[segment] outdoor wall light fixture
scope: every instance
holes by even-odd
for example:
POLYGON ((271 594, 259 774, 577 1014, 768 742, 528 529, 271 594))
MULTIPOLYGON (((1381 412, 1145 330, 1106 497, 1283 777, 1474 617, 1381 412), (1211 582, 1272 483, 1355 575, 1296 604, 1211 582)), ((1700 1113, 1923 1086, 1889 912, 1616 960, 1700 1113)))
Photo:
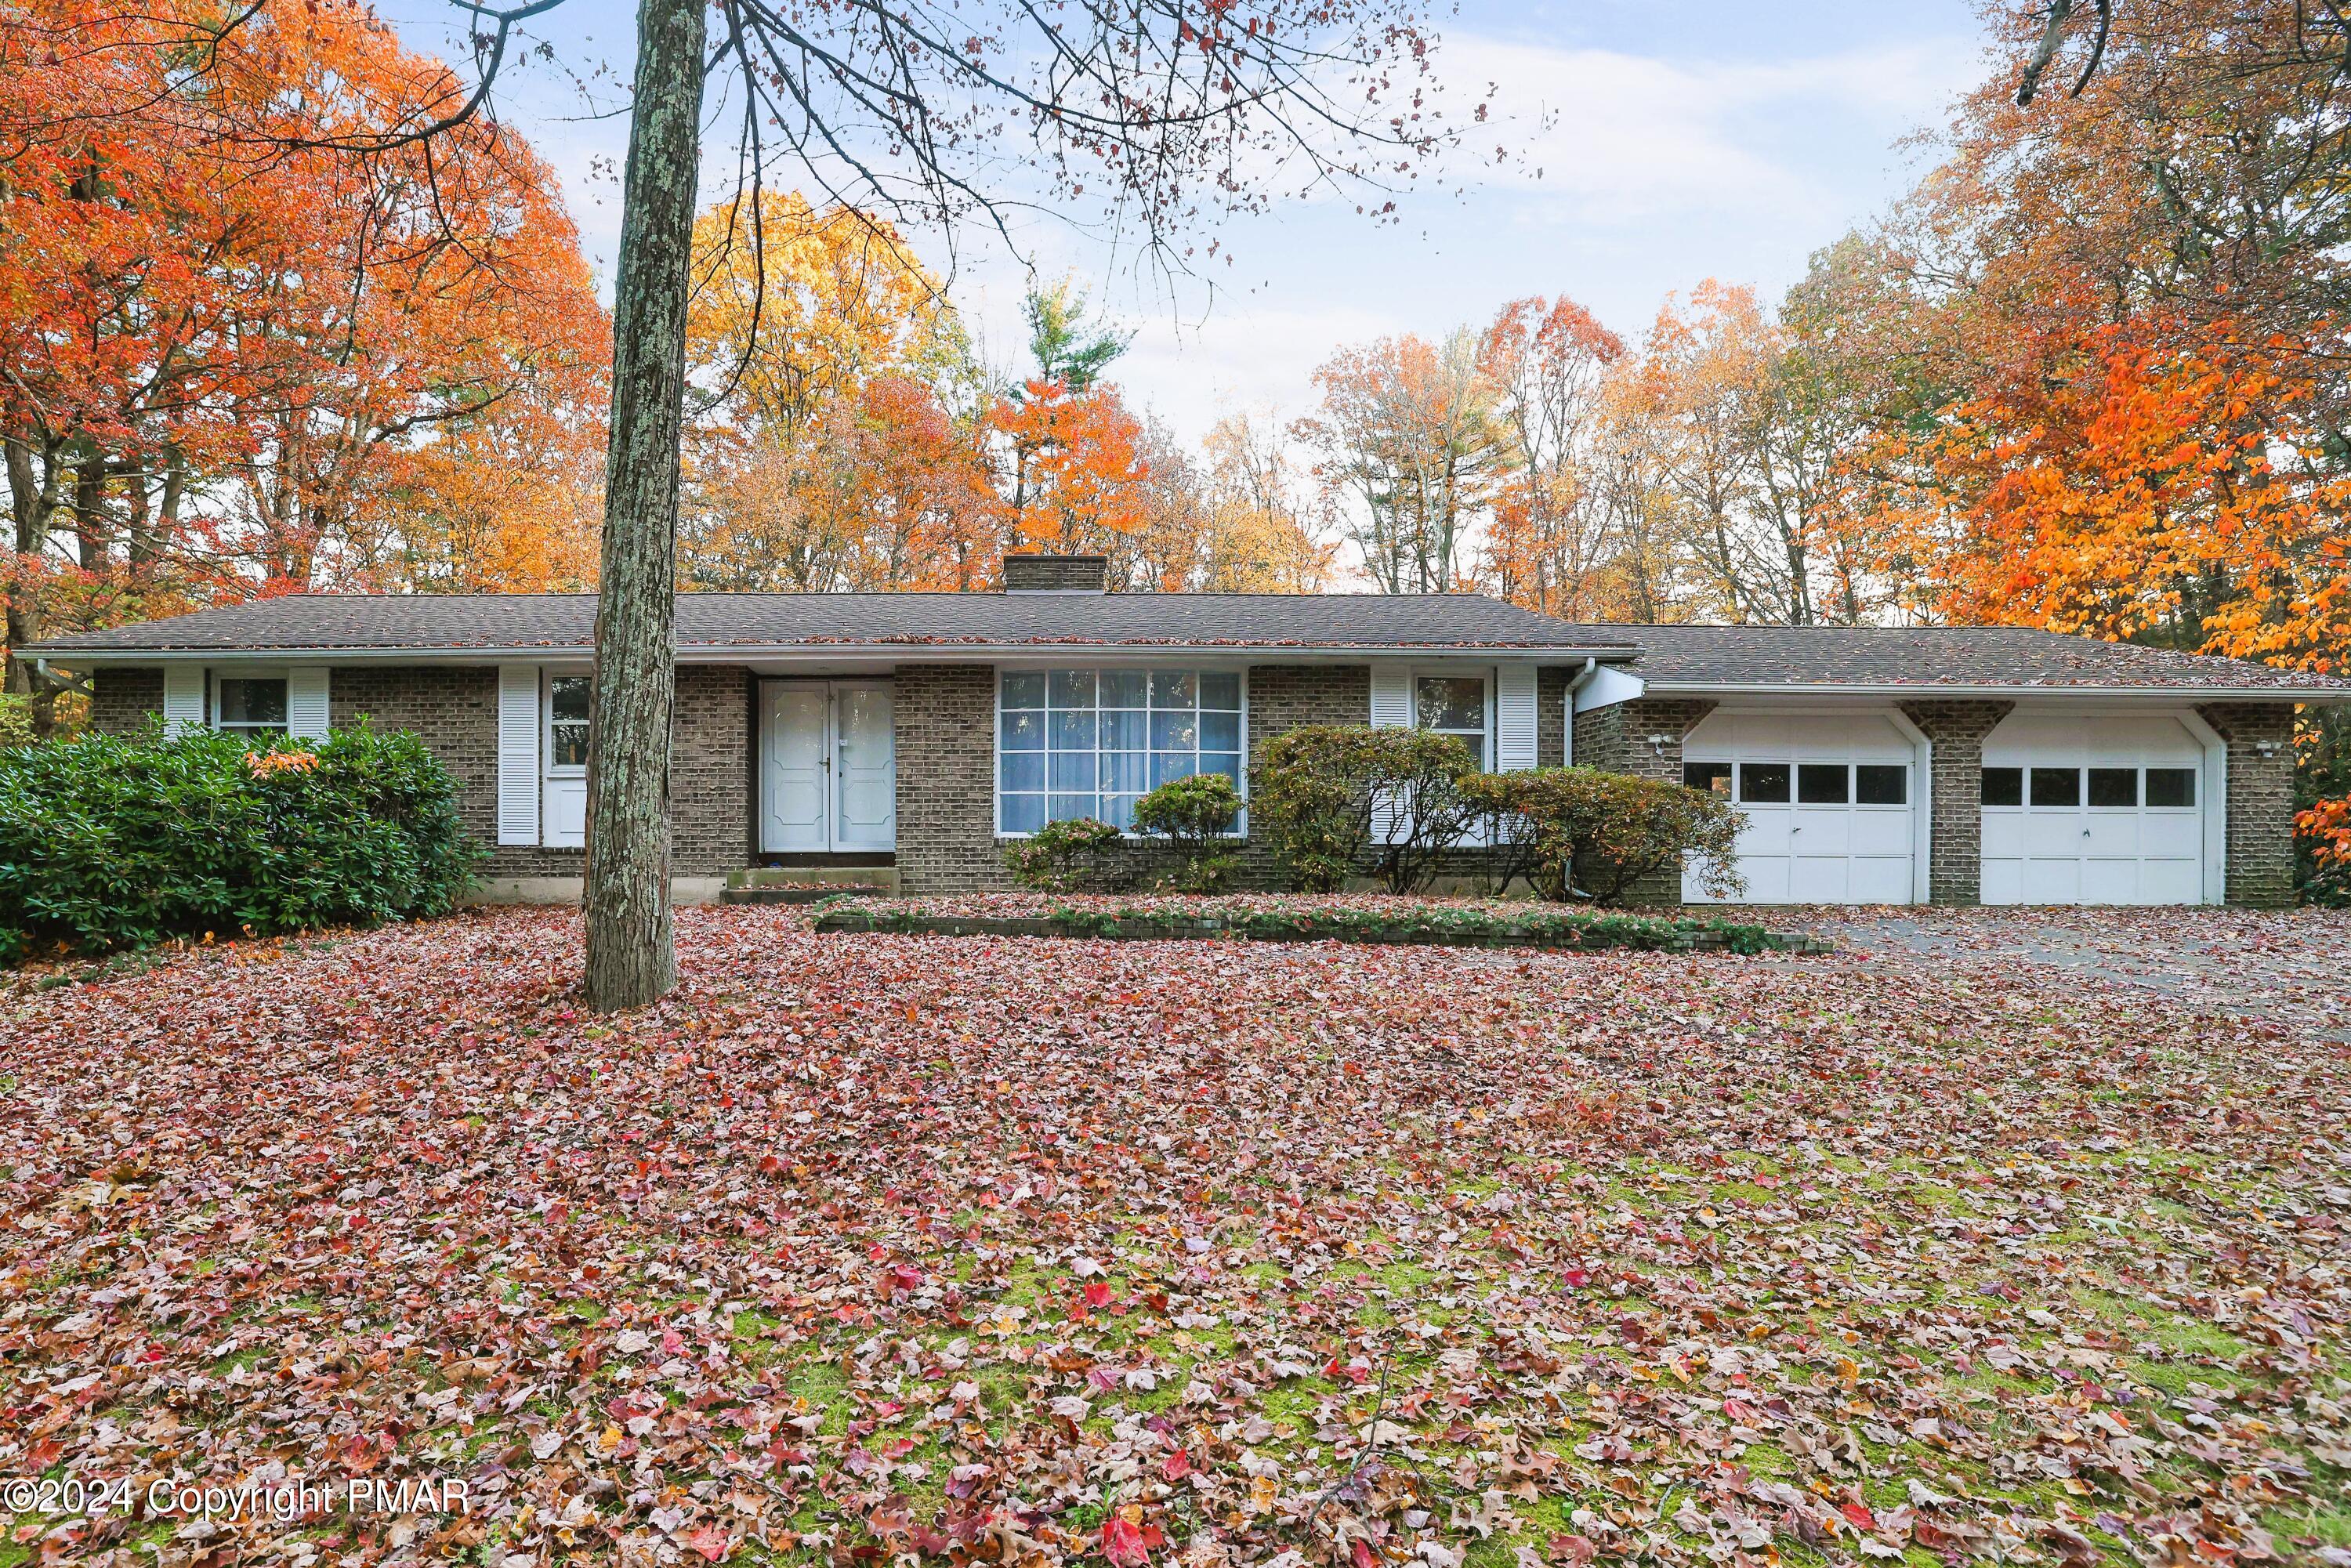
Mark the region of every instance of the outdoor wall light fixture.
POLYGON ((1652 734, 1646 737, 1655 756, 1662 758, 1666 747, 1671 737, 1661 734, 1652 734))

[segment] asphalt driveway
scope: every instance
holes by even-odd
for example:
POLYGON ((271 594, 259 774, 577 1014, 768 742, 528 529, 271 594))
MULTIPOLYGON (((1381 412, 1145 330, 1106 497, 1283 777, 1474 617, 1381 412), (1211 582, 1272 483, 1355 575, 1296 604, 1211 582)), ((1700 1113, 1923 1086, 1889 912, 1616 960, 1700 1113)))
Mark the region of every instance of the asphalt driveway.
POLYGON ((1973 984, 2011 987, 2022 997, 2054 981, 2078 996, 2126 1001, 2136 995, 2201 1014, 2266 1022, 2301 1037, 2351 1041, 2351 911, 2202 909, 1918 909, 1808 912, 1797 924, 1829 936, 1856 958, 1898 967, 1927 967, 1973 984))

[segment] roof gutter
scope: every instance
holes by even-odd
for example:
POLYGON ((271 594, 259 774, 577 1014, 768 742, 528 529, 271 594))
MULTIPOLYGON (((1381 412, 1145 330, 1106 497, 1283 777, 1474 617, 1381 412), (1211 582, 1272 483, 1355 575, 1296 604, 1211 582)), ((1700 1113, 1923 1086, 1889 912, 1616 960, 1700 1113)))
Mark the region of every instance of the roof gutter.
POLYGON ((1653 695, 1909 697, 1925 700, 1964 698, 2113 698, 2287 701, 2327 705, 2351 703, 2351 686, 2304 688, 2283 686, 2206 686, 2148 685, 2053 685, 2022 684, 1919 685, 1803 683, 1708 683, 1648 679, 1648 691, 1653 695))
MULTIPOLYGON (((1297 644, 1277 643, 1068 642, 1046 643, 921 643, 695 645, 677 650, 676 663, 685 664, 885 659, 902 663, 946 663, 1015 660, 1057 661, 1074 656, 1138 658, 1253 658, 1262 662, 1355 662, 1387 655, 1527 658, 1559 663, 1635 659, 1640 650, 1628 646, 1602 647, 1457 643, 1297 644)), ((588 644, 489 647, 427 647, 42 648, 36 644, 20 650, 21 655, 68 666, 244 662, 400 663, 416 664, 469 664, 527 662, 571 662, 593 656, 588 644)))

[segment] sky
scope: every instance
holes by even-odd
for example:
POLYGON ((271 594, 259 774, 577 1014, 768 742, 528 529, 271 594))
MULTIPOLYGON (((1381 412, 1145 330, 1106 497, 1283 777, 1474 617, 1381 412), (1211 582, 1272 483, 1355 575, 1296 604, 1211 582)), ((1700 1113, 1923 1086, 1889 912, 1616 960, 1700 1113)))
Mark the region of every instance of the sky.
MULTIPOLYGON (((1113 373, 1134 407, 1151 410, 1193 442, 1227 409, 1270 410, 1285 420, 1311 411, 1312 371, 1340 347, 1408 331, 1437 339, 1456 326, 1483 324, 1508 299, 1567 293, 1628 338, 1645 329, 1667 297, 1710 277, 1754 285, 1771 299, 1802 275, 1808 255, 1879 212, 1915 179, 1922 154, 1904 139, 1943 125, 1950 101, 1983 72, 1982 34, 1970 0, 1468 0, 1441 21, 1437 74, 1460 98, 1492 85, 1495 130, 1521 153, 1514 165, 1405 193, 1397 223, 1377 226, 1344 203, 1291 204, 1218 230, 1232 264, 1217 269, 1217 286, 1166 287, 1100 236, 1044 217, 1018 231, 1025 259, 980 235, 962 236, 951 293, 996 366, 1019 361, 1021 296, 1029 277, 1071 276, 1135 337, 1113 373)), ((556 167, 588 252, 608 287, 618 240, 625 114, 590 115, 590 102, 624 106, 634 8, 624 0, 566 0, 540 26, 561 68, 537 63, 501 95, 500 110, 556 167)), ((455 57, 458 13, 436 0, 392 0, 381 7, 413 47, 455 57)), ((710 194, 726 184, 721 145, 705 174, 710 194)), ((947 249, 937 236, 917 236, 917 248, 940 266, 947 249)))

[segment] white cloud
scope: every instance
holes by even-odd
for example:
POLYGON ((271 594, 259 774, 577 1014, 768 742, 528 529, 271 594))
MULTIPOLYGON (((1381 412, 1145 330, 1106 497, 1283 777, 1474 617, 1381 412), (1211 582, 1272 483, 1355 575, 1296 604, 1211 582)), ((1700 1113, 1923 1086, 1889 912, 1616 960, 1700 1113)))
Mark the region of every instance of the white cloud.
POLYGON ((1818 168, 1816 140, 1827 135, 1878 148, 1934 117, 1979 69, 1973 47, 1959 40, 1928 40, 1773 62, 1735 63, 1671 60, 1600 49, 1562 49, 1473 35, 1454 35, 1443 47, 1442 66, 1462 97, 1473 86, 1493 83, 1491 134, 1477 138, 1481 156, 1456 163, 1452 175, 1469 183, 1535 193, 1581 221, 1615 227, 1687 208, 1786 214, 1792 209, 1841 209, 1844 192, 1818 168), (1507 163, 1490 160, 1494 144, 1510 145, 1518 155, 1507 163))

